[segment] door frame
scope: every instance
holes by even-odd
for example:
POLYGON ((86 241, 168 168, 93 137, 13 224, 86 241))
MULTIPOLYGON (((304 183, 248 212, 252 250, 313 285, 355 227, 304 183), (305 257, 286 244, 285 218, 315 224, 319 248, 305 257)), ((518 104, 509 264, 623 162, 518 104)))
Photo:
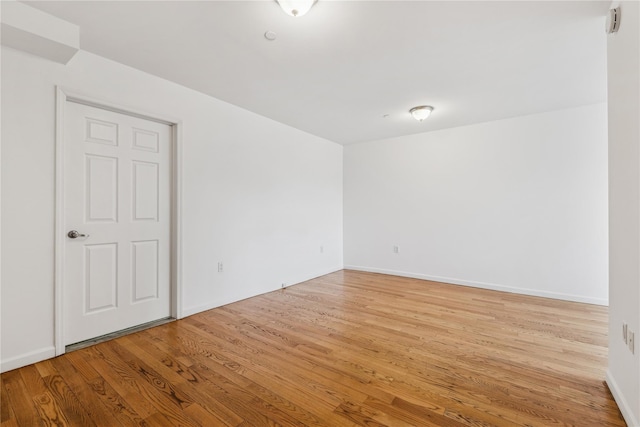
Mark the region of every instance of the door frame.
POLYGON ((55 254, 54 295, 54 343, 56 356, 65 354, 64 326, 64 294, 65 273, 64 269, 66 232, 64 225, 64 176, 65 168, 64 159, 65 141, 64 128, 65 112, 68 101, 165 124, 172 126, 171 175, 171 189, 170 201, 171 207, 170 256, 171 260, 170 269, 170 298, 171 318, 182 319, 182 217, 181 213, 182 197, 182 124, 180 120, 161 114, 145 112, 97 99, 56 85, 56 124, 55 147, 55 243, 54 250, 55 254))

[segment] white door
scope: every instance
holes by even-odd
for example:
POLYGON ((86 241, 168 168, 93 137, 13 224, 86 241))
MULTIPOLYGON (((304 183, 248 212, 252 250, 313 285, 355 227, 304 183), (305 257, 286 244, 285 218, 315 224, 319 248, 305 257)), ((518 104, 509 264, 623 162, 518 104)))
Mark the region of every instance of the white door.
POLYGON ((152 321, 169 317, 171 313, 171 253, 171 173, 172 129, 170 125, 67 101, 65 108, 64 126, 64 223, 66 232, 64 250, 64 344, 68 345, 152 321))

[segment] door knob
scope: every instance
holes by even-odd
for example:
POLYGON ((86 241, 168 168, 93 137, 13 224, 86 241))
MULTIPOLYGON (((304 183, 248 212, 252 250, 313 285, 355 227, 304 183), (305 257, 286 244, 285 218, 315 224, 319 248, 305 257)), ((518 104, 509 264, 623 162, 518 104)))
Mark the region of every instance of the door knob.
POLYGON ((89 237, 89 235, 87 234, 82 234, 75 230, 72 230, 67 233, 68 238, 75 239, 79 237, 89 237))

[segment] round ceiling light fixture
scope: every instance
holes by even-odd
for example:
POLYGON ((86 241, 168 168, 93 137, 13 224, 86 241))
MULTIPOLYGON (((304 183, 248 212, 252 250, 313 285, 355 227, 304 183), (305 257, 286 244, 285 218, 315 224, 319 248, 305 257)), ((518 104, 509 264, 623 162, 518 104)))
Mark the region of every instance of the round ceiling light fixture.
POLYGON ((430 116, 434 108, 431 106, 418 106, 411 108, 409 111, 413 117, 415 119, 421 122, 430 116))
POLYGON ((298 17, 305 15, 312 7, 318 0, 275 0, 283 10, 286 13, 291 16, 298 17))
POLYGON ((605 25, 605 29, 608 35, 617 32, 619 29, 620 25, 621 11, 620 7, 609 10, 607 17, 605 25))

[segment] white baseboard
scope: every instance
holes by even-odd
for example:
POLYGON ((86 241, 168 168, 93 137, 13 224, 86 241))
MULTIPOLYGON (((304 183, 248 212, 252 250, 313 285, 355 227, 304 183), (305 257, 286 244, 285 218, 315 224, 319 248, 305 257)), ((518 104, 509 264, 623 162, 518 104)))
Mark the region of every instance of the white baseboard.
POLYGON ((195 314, 213 309, 222 306, 228 303, 222 303, 218 301, 214 301, 203 305, 194 306, 187 308, 183 308, 181 320, 195 314))
POLYGON ((344 269, 361 271, 385 274, 419 279, 452 284, 512 293, 563 300, 567 301, 585 303, 604 306, 608 306, 608 300, 596 298, 545 291, 523 288, 519 288, 483 282, 472 281, 447 277, 433 276, 423 274, 359 266, 349 265, 345 265, 344 269))
POLYGON ((640 427, 640 422, 636 418, 630 408, 629 404, 620 390, 610 371, 607 368, 606 375, 606 382, 628 426, 629 427, 640 427))
MULTIPOLYGON (((209 310, 256 296, 274 291, 280 289, 280 286, 279 286, 260 293, 232 298, 212 301, 206 304, 184 308, 182 311, 182 318, 183 318, 202 312, 209 310)), ((342 266, 311 275, 305 278, 297 279, 294 284, 293 282, 285 287, 293 286, 316 278, 342 270, 342 266)))
POLYGON ((55 357, 55 346, 50 346, 17 356, 0 362, 0 371, 2 373, 38 362, 55 357))

